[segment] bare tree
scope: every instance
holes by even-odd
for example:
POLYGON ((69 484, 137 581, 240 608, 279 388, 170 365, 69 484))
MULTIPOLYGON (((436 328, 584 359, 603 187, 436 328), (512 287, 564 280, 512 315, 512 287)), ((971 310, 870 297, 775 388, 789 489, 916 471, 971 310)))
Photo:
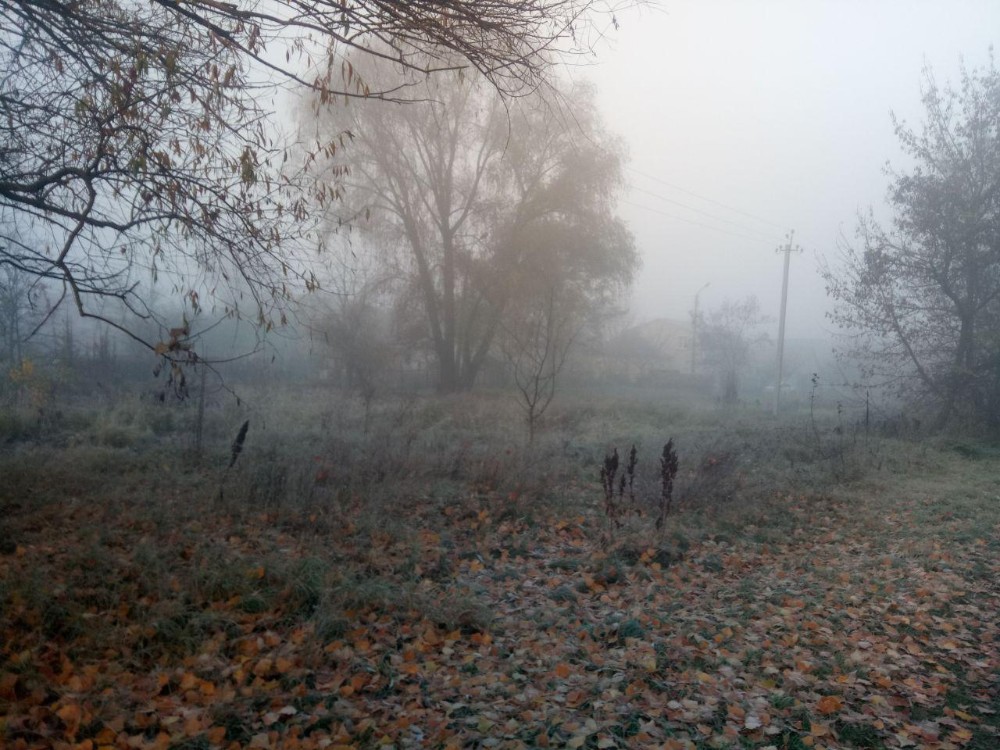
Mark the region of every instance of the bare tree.
POLYGON ((25 342, 39 322, 38 307, 44 298, 42 291, 33 284, 34 279, 13 267, 0 268, 0 368, 20 367, 25 342))
POLYGON ((767 318, 761 314, 759 300, 752 295, 740 301, 725 300, 720 307, 710 312, 698 327, 701 353, 704 361, 716 370, 721 380, 721 398, 724 403, 734 405, 739 401, 740 375, 750 361, 753 347, 767 340, 767 335, 759 331, 760 326, 767 322, 767 318))
POLYGON ((1000 429, 1000 253, 1000 74, 992 60, 985 70, 962 71, 959 88, 939 87, 928 69, 923 82, 924 121, 918 130, 894 119, 897 137, 914 166, 908 171, 890 171, 889 204, 895 216, 887 229, 869 214, 860 218, 857 231, 858 246, 844 246, 840 264, 823 269, 828 291, 836 304, 831 318, 846 332, 842 354, 861 362, 867 379, 892 386, 919 405, 933 409, 939 426, 957 416, 1000 429))
POLYGON ((372 404, 397 356, 397 337, 392 329, 391 306, 391 279, 386 278, 362 249, 345 244, 340 246, 337 261, 325 286, 332 294, 326 296, 327 303, 314 314, 316 331, 331 349, 335 365, 344 373, 347 387, 357 393, 364 405, 366 430, 372 404))
POLYGON ((211 291, 222 314, 249 317, 266 327, 281 323, 283 302, 298 288, 315 289, 316 279, 292 251, 309 224, 303 185, 281 170, 287 155, 273 121, 276 87, 291 83, 312 88, 325 103, 353 98, 407 99, 409 94, 395 82, 378 91, 358 77, 346 53, 383 59, 404 70, 475 69, 505 94, 534 89, 545 80, 557 50, 582 52, 601 34, 600 17, 616 24, 612 7, 598 0, 448 0, 432 3, 384 2, 377 0, 265 0, 259 3, 179 3, 172 0, 82 2, 0 1, 0 264, 56 283, 82 315, 101 319, 167 357, 190 358, 190 347, 164 323, 157 343, 128 321, 156 317, 141 290, 146 281, 165 277, 196 311, 211 291), (99 299, 118 301, 118 310, 94 304, 99 299))
POLYGON ((508 362, 521 405, 525 411, 529 444, 534 441, 538 421, 544 414, 556 394, 557 379, 563 368, 570 350, 583 324, 583 316, 560 292, 556 286, 550 286, 546 295, 530 307, 519 307, 516 314, 507 317, 500 339, 501 351, 508 362))
POLYGON ((537 259, 557 244, 566 277, 595 296, 607 293, 608 281, 628 282, 637 262, 631 236, 614 213, 614 198, 620 182, 621 153, 616 143, 601 130, 589 91, 574 91, 572 117, 554 117, 538 98, 521 99, 507 106, 482 80, 464 78, 434 79, 426 84, 426 104, 403 107, 354 108, 350 123, 320 121, 318 126, 354 132, 355 141, 339 167, 351 171, 347 186, 352 196, 368 198, 351 211, 371 218, 362 226, 386 248, 385 261, 419 301, 439 372, 439 389, 445 392, 470 388, 490 350, 525 268, 538 268, 537 259))

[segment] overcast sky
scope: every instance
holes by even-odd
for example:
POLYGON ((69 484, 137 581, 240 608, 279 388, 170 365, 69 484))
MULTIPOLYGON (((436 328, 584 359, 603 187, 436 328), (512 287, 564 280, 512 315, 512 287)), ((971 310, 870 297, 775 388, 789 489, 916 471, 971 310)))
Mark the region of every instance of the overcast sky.
POLYGON ((812 336, 824 329, 825 292, 817 273, 817 253, 835 259, 838 234, 852 235, 858 209, 884 206, 886 161, 903 164, 891 124, 890 111, 915 124, 921 120, 920 82, 925 61, 934 69, 938 83, 957 79, 961 59, 974 66, 987 61, 990 45, 1000 39, 1000 1, 842 0, 660 0, 659 9, 627 12, 612 44, 601 47, 594 66, 573 69, 573 77, 590 77, 599 87, 606 124, 626 140, 631 158, 621 212, 632 228, 645 263, 631 297, 637 322, 659 317, 686 319, 697 290, 709 282, 699 299, 702 309, 711 309, 725 299, 757 294, 764 310, 776 321, 780 302, 781 258, 776 249, 791 228, 804 253, 793 257, 789 296, 788 336, 812 336))

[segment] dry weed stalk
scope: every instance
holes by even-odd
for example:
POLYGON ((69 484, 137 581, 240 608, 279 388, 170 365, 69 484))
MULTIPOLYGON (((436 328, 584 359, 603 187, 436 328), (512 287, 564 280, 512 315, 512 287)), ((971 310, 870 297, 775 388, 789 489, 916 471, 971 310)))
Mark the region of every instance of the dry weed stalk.
POLYGON ((235 438, 231 448, 231 455, 230 460, 224 471, 220 480, 219 488, 217 498, 217 502, 222 502, 224 498, 224 485, 229 473, 242 451, 247 434, 249 425, 249 418, 242 425, 235 438))
POLYGON ((678 459, 671 437, 665 445, 660 461, 661 467, 661 493, 659 507, 659 513, 656 523, 656 529, 662 529, 665 519, 671 509, 674 484, 678 469, 678 459))
POLYGON ((635 471, 637 463, 637 450, 634 443, 628 455, 628 461, 619 475, 620 460, 616 446, 605 458, 600 474, 605 503, 604 508, 609 524, 609 538, 615 529, 622 527, 622 518, 629 512, 642 515, 636 503, 635 490, 635 471), (628 505, 625 497, 626 487, 628 491, 628 505))
MULTIPOLYGON (((638 515, 642 514, 636 503, 634 488, 635 470, 637 463, 637 451, 634 443, 629 453, 629 459, 626 467, 627 483, 629 494, 629 501, 632 512, 638 515)), ((624 495, 625 477, 626 475, 622 475, 622 485, 620 495, 624 495)))
MULTIPOLYGON (((610 541, 616 529, 622 526, 622 519, 629 511, 640 517, 643 512, 636 501, 635 486, 636 468, 638 460, 636 447, 633 443, 623 470, 619 475, 619 458, 617 447, 605 457, 600 476, 604 497, 604 511, 609 523, 606 541, 610 541), (628 505, 625 497, 626 487, 628 491, 628 505)), ((666 516, 670 513, 673 497, 674 484, 678 469, 678 458, 671 438, 664 447, 660 461, 661 469, 661 489, 657 519, 655 525, 657 529, 662 529, 666 516)))
MULTIPOLYGON (((600 477, 604 494, 605 504, 604 509, 609 522, 609 530, 621 525, 619 518, 621 514, 621 507, 615 496, 615 481, 619 466, 619 458, 617 448, 614 448, 612 454, 606 456, 600 473, 600 477)), ((622 478, 623 482, 625 478, 623 474, 622 478)))
POLYGON ((249 420, 246 420, 241 427, 231 447, 231 458, 227 468, 227 470, 232 468, 242 451, 249 425, 249 420))

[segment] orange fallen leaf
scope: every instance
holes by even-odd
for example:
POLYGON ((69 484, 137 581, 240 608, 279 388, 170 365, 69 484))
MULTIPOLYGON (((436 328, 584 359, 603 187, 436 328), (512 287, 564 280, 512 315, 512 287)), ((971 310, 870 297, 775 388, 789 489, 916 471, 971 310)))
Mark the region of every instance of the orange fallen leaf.
POLYGON ((226 727, 217 726, 209 729, 206 733, 206 737, 210 744, 221 745, 225 739, 226 733, 226 727))
POLYGON ((826 736, 831 733, 829 727, 823 724, 817 723, 812 723, 810 730, 810 734, 814 737, 822 737, 826 736))
POLYGON ((432 626, 427 628, 426 628, 422 636, 422 640, 428 645, 432 646, 441 644, 442 640, 436 629, 432 626))
POLYGON ((191 716, 186 719, 183 724, 183 730, 186 736, 193 737, 199 734, 202 728, 202 719, 197 716, 191 716))
POLYGON ((71 737, 75 736, 79 729, 82 719, 82 711, 79 705, 75 704, 68 704, 61 707, 56 711, 56 715, 63 721, 66 726, 66 732, 67 736, 71 737))
POLYGON ((112 745, 116 742, 117 732, 113 729, 105 725, 97 734, 94 738, 98 746, 112 745))
POLYGON ((262 677, 270 673, 273 665, 272 659, 267 658, 263 658, 255 664, 252 671, 256 675, 262 677))
POLYGON ((18 675, 11 673, 0 674, 0 698, 10 701, 14 700, 16 693, 16 687, 18 680, 18 675))
POLYGON ((179 684, 180 689, 185 691, 193 689, 199 684, 199 679, 193 673, 185 672, 182 677, 179 684))
POLYGON ((843 700, 840 696, 830 695, 822 698, 818 701, 816 707, 818 712, 825 715, 830 715, 838 712, 843 709, 844 704, 843 700))

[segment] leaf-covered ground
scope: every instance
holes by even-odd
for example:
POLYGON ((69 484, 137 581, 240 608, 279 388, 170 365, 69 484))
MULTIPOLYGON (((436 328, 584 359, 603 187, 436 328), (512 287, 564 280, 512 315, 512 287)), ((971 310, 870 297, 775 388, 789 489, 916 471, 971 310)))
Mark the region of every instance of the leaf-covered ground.
POLYGON ((645 518, 633 519, 609 544, 596 486, 563 488, 578 501, 530 513, 512 496, 442 502, 409 498, 374 515, 348 503, 307 512, 237 512, 199 498, 199 477, 152 483, 140 473, 117 478, 115 499, 63 476, 49 493, 9 500, 0 555, 0 742, 8 748, 496 747, 767 748, 1000 748, 1000 716, 999 461, 954 459, 935 474, 819 497, 807 494, 780 496, 727 524, 693 533, 683 511, 659 537, 645 518))

